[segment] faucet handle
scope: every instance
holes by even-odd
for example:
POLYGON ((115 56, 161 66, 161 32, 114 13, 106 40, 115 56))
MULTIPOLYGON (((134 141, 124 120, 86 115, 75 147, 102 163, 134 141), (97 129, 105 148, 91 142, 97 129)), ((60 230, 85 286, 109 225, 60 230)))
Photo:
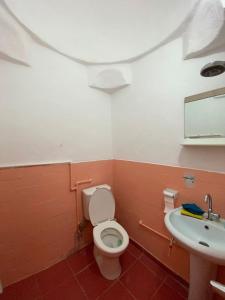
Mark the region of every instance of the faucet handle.
POLYGON ((220 214, 216 213, 212 213, 211 211, 210 215, 210 219, 213 221, 219 221, 220 219, 220 214))

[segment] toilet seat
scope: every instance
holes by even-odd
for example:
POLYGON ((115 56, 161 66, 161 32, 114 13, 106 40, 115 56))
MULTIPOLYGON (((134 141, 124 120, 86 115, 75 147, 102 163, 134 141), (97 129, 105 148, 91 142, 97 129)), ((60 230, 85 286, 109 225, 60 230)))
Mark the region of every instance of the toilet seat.
POLYGON ((122 252, 126 249, 129 243, 129 239, 128 235, 126 231, 120 224, 115 221, 105 221, 101 223, 94 227, 93 232, 93 236, 95 245, 101 250, 107 253, 114 254, 122 252), (103 240, 103 234, 102 236, 103 231, 109 229, 113 229, 114 233, 118 232, 119 239, 121 236, 122 238, 121 244, 120 244, 116 247, 111 247, 106 245, 103 240))

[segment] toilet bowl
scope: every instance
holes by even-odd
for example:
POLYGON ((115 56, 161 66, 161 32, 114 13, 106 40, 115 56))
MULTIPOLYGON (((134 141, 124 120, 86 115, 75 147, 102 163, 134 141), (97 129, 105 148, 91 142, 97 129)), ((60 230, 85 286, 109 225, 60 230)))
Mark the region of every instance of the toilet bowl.
POLYGON ((101 274, 106 278, 110 280, 116 279, 121 273, 121 267, 119 259, 120 255, 125 251, 129 243, 129 238, 127 233, 121 225, 115 221, 106 221, 94 227, 93 231, 94 245, 95 243, 94 250, 94 255, 100 270, 101 274))
POLYGON ((120 255, 125 251, 129 243, 129 239, 128 235, 126 231, 119 223, 114 220, 115 210, 115 201, 113 195, 111 191, 111 187, 107 185, 102 185, 83 190, 83 199, 84 215, 86 219, 90 220, 93 226, 94 252, 94 256, 97 263, 102 276, 110 280, 118 278, 121 273, 121 265, 119 259, 120 255))

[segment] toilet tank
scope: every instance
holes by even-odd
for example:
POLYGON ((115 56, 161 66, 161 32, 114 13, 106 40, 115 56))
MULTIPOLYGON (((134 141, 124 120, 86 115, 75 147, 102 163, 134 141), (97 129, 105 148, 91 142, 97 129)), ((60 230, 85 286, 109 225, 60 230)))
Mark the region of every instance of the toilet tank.
POLYGON ((85 219, 90 220, 89 211, 89 206, 90 200, 95 191, 99 188, 104 188, 110 190, 111 190, 111 187, 109 185, 105 184, 102 185, 94 186, 90 188, 84 189, 82 191, 83 208, 83 210, 85 219))

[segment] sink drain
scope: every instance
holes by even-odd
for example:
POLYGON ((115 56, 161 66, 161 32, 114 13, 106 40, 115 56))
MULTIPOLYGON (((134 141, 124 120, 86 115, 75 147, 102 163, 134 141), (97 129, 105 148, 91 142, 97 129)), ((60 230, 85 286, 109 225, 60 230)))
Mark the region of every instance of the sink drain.
POLYGON ((209 246, 206 242, 202 241, 199 241, 199 245, 200 244, 204 246, 209 247, 209 246))

